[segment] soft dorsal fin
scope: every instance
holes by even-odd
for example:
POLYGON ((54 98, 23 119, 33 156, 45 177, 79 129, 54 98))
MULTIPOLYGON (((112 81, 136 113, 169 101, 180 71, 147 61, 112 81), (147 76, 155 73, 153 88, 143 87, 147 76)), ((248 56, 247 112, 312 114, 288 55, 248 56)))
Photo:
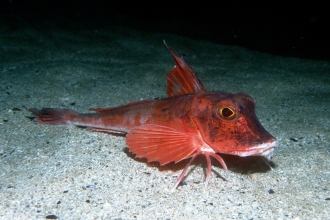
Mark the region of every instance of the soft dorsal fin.
POLYGON ((104 108, 91 108, 88 110, 93 111, 100 112, 111 111, 117 109, 124 108, 122 107, 127 107, 135 105, 140 104, 151 102, 151 100, 140 100, 142 101, 138 101, 127 104, 114 107, 104 108))
POLYGON ((165 40, 164 39, 164 43, 166 46, 170 51, 174 58, 175 64, 176 64, 173 70, 170 71, 167 76, 167 81, 168 85, 167 92, 168 97, 186 94, 194 93, 202 91, 206 91, 205 90, 202 84, 198 78, 195 73, 191 68, 184 60, 182 56, 178 57, 172 49, 166 44, 165 40))

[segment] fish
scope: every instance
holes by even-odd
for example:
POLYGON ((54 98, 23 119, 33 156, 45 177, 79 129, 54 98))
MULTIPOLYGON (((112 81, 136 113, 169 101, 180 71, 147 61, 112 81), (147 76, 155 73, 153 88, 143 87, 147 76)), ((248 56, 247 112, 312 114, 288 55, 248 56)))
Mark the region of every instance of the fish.
POLYGON ((175 66, 167 75, 167 98, 144 100, 109 108, 89 108, 94 113, 79 113, 69 109, 57 108, 30 108, 29 111, 36 116, 35 122, 44 125, 73 125, 85 128, 92 131, 126 136, 126 144, 130 152, 137 158, 146 158, 148 162, 157 162, 162 166, 172 162, 177 163, 183 160, 191 158, 174 184, 173 189, 177 188, 184 178, 190 165, 198 155, 206 156, 207 168, 205 186, 209 183, 211 172, 211 157, 220 163, 225 171, 228 172, 226 164, 219 154, 237 155, 241 157, 254 156, 259 156, 268 161, 273 157, 273 151, 278 145, 278 141, 260 123, 255 113, 255 102, 249 95, 242 93, 230 93, 206 90, 194 71, 187 63, 182 56, 177 56, 164 40, 165 45, 174 58, 175 66))

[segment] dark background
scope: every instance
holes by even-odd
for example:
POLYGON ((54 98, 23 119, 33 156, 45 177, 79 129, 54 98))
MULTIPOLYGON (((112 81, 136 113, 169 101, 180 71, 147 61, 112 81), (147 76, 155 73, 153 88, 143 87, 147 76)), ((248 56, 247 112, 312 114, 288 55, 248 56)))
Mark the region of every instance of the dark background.
POLYGON ((266 1, 225 1, 219 0, 189 1, 185 0, 169 1, 164 0, 142 1, 133 1, 125 0, 121 1, 101 0, 88 1, 84 0, 36 0, 32 1, 26 0, 0 0, 0 24, 14 29, 25 27, 40 29, 55 28, 78 29, 92 29, 105 28, 113 25, 126 26, 141 30, 168 33, 186 36, 191 38, 209 40, 215 43, 237 45, 254 50, 285 56, 296 57, 311 59, 330 60, 329 27, 329 7, 324 3, 316 1, 296 1, 292 2, 266 1))

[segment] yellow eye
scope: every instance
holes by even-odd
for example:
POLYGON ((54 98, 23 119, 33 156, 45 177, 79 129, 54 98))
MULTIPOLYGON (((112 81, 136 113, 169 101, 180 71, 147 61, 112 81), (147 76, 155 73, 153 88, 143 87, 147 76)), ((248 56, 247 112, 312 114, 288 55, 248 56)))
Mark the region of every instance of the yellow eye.
POLYGON ((227 106, 223 106, 221 107, 220 107, 218 111, 219 111, 220 116, 224 119, 228 120, 232 120, 235 119, 236 115, 236 111, 233 107, 227 106))

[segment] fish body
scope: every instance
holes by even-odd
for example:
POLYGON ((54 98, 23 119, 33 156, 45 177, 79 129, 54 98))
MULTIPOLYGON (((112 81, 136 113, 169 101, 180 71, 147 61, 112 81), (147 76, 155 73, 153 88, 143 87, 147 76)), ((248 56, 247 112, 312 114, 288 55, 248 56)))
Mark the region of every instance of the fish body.
POLYGON ((278 146, 276 139, 265 130, 255 115, 255 103, 249 95, 241 93, 235 94, 220 92, 207 92, 194 72, 184 60, 176 55, 164 42, 172 54, 176 64, 175 68, 169 72, 167 77, 168 87, 167 92, 168 98, 140 101, 116 107, 106 108, 91 108, 94 113, 82 114, 66 109, 41 108, 43 109, 33 108, 29 110, 37 116, 36 123, 51 125, 64 124, 70 124, 86 127, 90 130, 125 135, 129 150, 139 158, 147 158, 148 162, 157 161, 162 165, 172 162, 176 163, 187 158, 191 158, 176 182, 174 188, 181 182, 191 162, 200 154, 206 155, 208 168, 206 180, 206 185, 210 179, 211 165, 210 157, 215 158, 227 170, 226 164, 217 153, 221 153, 242 156, 262 156, 268 160, 272 157, 274 148, 278 146))

